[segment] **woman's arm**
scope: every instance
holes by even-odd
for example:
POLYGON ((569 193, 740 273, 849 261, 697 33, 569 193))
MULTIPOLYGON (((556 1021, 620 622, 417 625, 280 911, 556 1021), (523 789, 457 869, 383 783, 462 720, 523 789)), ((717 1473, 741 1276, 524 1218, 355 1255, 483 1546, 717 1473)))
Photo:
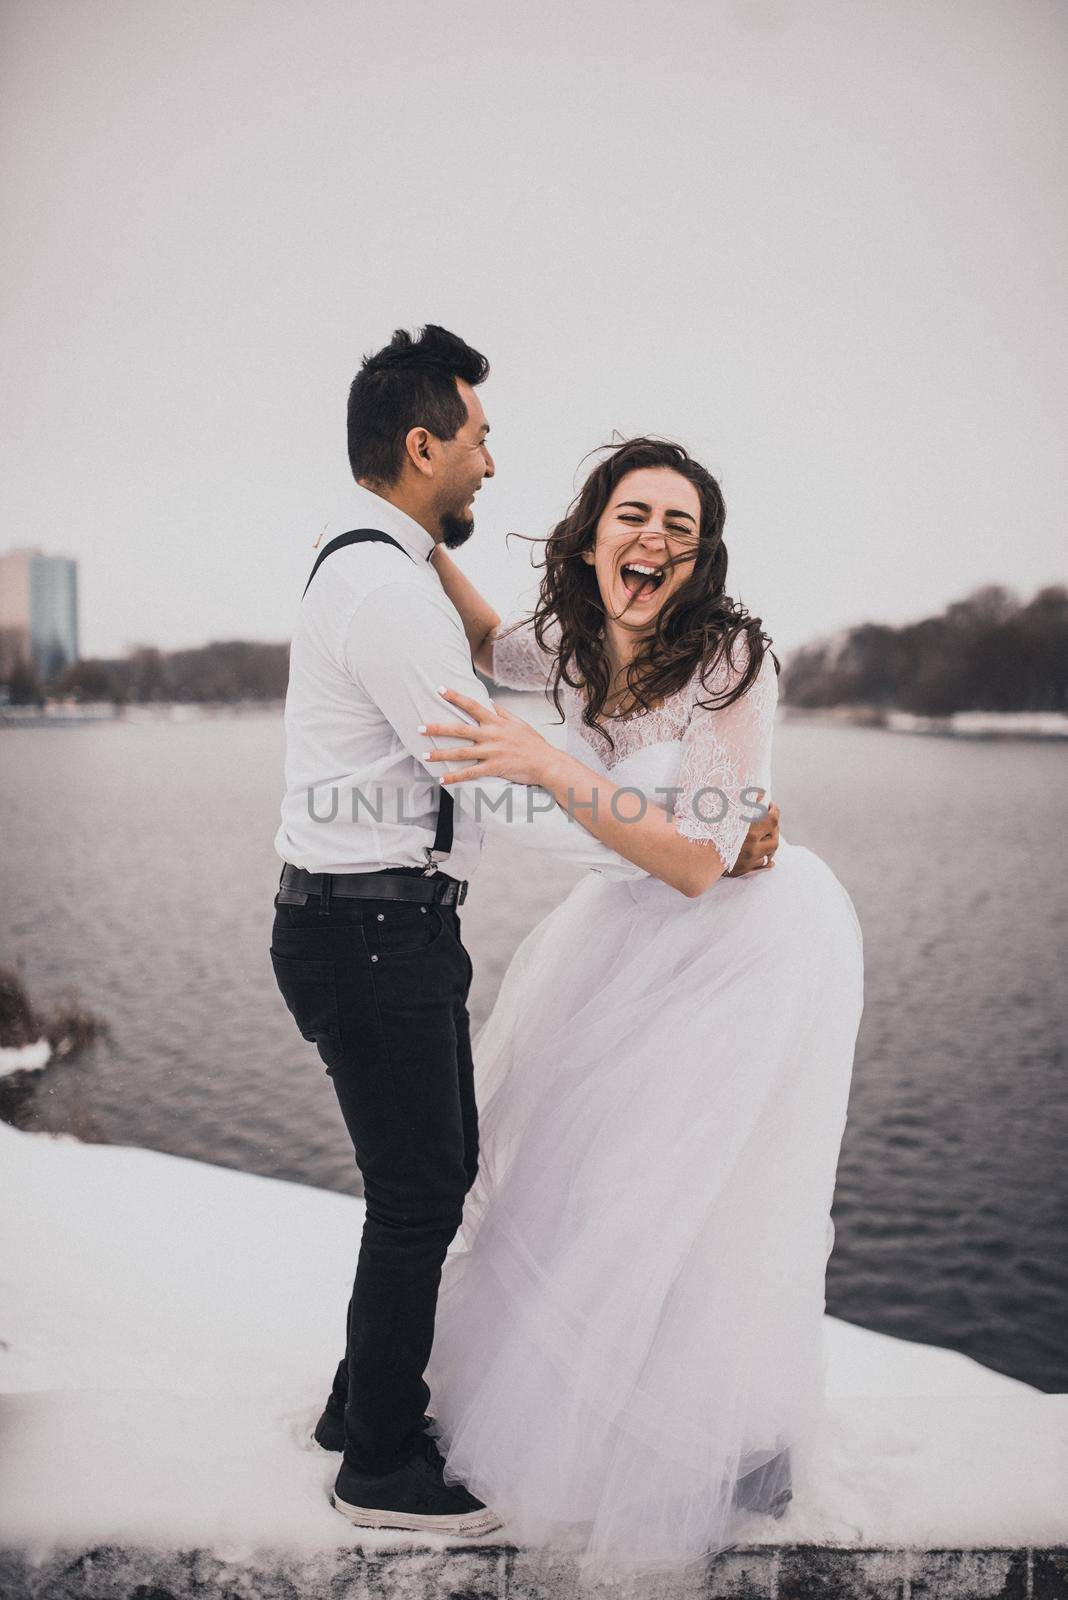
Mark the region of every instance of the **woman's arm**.
MULTIPOLYGON (((568 815, 617 853, 692 899, 708 890, 734 864, 723 859, 712 841, 684 836, 668 811, 635 791, 616 785, 573 757, 555 749, 528 723, 497 706, 488 710, 477 701, 450 690, 442 690, 445 700, 475 720, 467 723, 428 724, 419 730, 430 736, 467 739, 468 749, 427 750, 424 761, 455 760, 465 753, 473 757, 469 768, 441 776, 444 785, 493 776, 544 788, 568 815)), ((759 813, 759 805, 751 800, 750 812, 759 813)))
MULTIPOLYGON (((668 811, 634 790, 618 786, 571 756, 554 748, 541 764, 541 776, 536 781, 551 793, 560 806, 610 848, 688 897, 694 898, 705 892, 724 874, 725 866, 718 854, 704 843, 682 836, 668 811)), ((454 775, 450 781, 462 781, 462 775, 454 775)))
POLYGON ((461 617, 470 648, 473 663, 483 674, 492 675, 492 661, 493 639, 500 622, 499 616, 446 552, 443 545, 439 543, 430 558, 447 596, 461 617))
POLYGON ((502 687, 520 690, 545 690, 552 674, 556 658, 551 646, 552 633, 545 647, 538 644, 531 618, 513 615, 503 624, 490 605, 439 545, 432 558, 447 597, 461 617, 474 665, 502 687))

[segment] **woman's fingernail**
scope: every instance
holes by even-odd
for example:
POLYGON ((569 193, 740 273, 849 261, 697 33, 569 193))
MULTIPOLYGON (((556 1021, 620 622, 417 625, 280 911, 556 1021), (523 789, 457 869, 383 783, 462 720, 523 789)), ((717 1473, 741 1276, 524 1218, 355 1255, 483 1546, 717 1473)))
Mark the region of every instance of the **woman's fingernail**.
POLYGON ((416 730, 421 734, 425 734, 427 731, 427 725, 419 725, 416 730))
POLYGON ((439 686, 439 694, 446 696, 451 692, 447 686, 439 686))

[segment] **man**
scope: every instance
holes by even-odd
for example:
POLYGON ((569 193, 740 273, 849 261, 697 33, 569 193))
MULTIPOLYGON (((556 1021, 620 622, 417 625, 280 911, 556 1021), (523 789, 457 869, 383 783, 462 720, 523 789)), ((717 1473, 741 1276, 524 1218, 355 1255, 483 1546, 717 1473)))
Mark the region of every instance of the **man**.
MULTIPOLYGON (((430 324, 416 340, 400 330, 386 348, 365 361, 351 388, 348 412, 349 457, 357 487, 353 532, 329 543, 312 569, 293 642, 286 708, 286 789, 276 847, 283 860, 271 950, 278 986, 303 1036, 316 1044, 334 1086, 364 1182, 366 1218, 346 1325, 346 1349, 314 1436, 324 1448, 343 1451, 331 1503, 355 1524, 473 1535, 499 1527, 499 1518, 459 1484, 445 1484, 441 1457, 428 1431, 426 1369, 430 1353, 441 1268, 477 1170, 478 1145, 467 1002, 471 972, 456 913, 478 861, 484 827, 505 828, 513 841, 615 876, 643 874, 598 839, 596 818, 584 828, 557 806, 534 810, 523 787, 492 779, 444 790, 424 756, 427 739, 419 728, 441 716, 445 684, 489 706, 461 621, 430 560, 439 544, 453 549, 471 536, 474 496, 494 470, 478 388, 489 372, 485 358, 442 328, 430 324)), ((778 842, 775 814, 752 827, 734 874, 771 859, 778 842)))

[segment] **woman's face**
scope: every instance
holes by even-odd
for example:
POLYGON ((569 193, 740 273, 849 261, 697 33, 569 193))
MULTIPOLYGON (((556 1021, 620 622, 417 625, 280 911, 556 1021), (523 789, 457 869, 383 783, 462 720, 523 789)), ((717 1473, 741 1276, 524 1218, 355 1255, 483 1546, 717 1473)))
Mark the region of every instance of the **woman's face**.
POLYGON ((597 524, 594 549, 581 552, 584 560, 594 566, 606 617, 629 629, 647 630, 667 600, 689 577, 696 554, 700 529, 701 505, 697 487, 671 468, 653 467, 633 470, 620 480, 597 524), (672 558, 678 558, 675 566, 664 565, 672 558))

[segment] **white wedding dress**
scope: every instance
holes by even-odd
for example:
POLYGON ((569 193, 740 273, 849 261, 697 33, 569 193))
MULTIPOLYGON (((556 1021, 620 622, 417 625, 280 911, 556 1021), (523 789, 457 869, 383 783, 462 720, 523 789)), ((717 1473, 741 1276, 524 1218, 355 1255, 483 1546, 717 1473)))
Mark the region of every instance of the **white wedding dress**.
MULTIPOLYGON (((823 1418, 823 1281, 834 1232, 829 1217, 862 1001, 862 939, 851 899, 826 864, 807 849, 781 841, 773 869, 720 882, 695 900, 648 876, 617 880, 591 872, 520 944, 474 1049, 481 1132, 480 1174, 467 1202, 462 1232, 444 1270, 429 1381, 448 1471, 506 1518, 506 1535, 518 1543, 572 1551, 587 1579, 672 1567, 760 1534, 775 1498, 804 1495, 806 1467, 823 1418)), ((770 761, 778 678, 769 653, 746 695, 721 712, 701 709, 696 679, 653 712, 609 721, 617 750, 582 724, 578 692, 565 689, 569 752, 616 783, 644 791, 674 787, 677 825, 733 865, 749 825, 738 798, 749 784, 771 793, 770 761)), ((494 678, 505 687, 544 688, 550 665, 527 628, 495 645, 494 678)), ((721 663, 713 687, 729 681, 721 663)))

